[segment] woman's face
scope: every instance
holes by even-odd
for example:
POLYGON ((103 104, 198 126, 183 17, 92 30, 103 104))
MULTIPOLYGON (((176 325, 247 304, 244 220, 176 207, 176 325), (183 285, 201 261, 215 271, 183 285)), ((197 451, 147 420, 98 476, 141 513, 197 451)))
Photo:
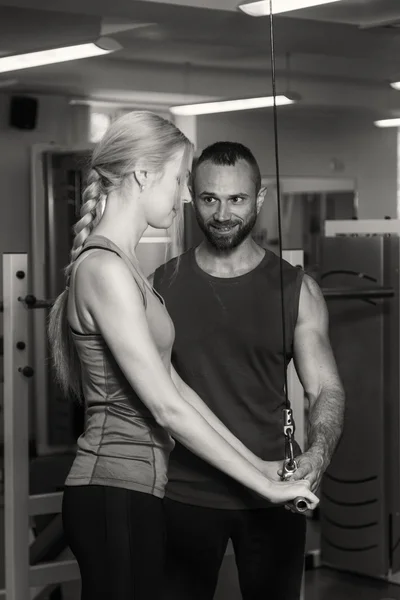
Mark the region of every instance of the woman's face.
POLYGON ((184 171, 183 166, 184 150, 178 152, 173 159, 166 164, 162 175, 156 178, 151 186, 149 187, 145 204, 145 211, 148 224, 154 228, 163 229, 169 228, 172 224, 174 219, 181 207, 181 202, 191 202, 191 194, 188 187, 189 175, 189 170, 184 171))

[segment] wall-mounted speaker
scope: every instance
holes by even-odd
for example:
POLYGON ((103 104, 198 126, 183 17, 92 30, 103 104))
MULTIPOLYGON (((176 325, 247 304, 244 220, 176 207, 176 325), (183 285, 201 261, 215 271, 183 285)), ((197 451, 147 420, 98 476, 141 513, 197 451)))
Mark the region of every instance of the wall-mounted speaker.
POLYGON ((10 103, 10 112, 9 123, 11 127, 24 130, 31 130, 35 129, 37 123, 38 103, 37 99, 29 96, 12 96, 10 103))

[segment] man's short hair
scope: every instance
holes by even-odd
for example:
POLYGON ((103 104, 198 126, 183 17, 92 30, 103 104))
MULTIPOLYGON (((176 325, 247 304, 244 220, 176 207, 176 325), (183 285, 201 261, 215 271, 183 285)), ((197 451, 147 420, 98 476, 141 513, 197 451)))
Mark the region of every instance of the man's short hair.
POLYGON ((194 162, 193 169, 192 182, 194 185, 196 172, 199 166, 205 162, 210 162, 215 165, 228 166, 235 166, 238 161, 243 160, 247 162, 251 166, 253 173, 256 186, 256 192, 258 193, 261 187, 261 175, 259 166, 252 152, 245 145, 235 142, 223 141, 221 142, 217 142, 205 148, 199 158, 194 162))

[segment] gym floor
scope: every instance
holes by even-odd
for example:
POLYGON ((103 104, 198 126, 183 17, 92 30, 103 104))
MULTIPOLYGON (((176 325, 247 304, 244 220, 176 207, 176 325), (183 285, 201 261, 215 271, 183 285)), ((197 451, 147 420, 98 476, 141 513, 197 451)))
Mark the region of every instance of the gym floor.
MULTIPOLYGON (((354 600, 358 598, 362 600, 400 600, 400 586, 390 584, 370 578, 355 576, 323 567, 307 571, 305 575, 305 600, 354 600)), ((220 585, 214 600, 241 600, 240 594, 238 594, 236 578, 232 575, 234 571, 234 556, 230 556, 225 559, 221 574, 220 585)))
POLYGON ((393 585, 370 578, 360 577, 355 576, 320 567, 320 568, 306 572, 305 583, 305 600, 354 600, 358 598, 361 600, 400 600, 400 585, 393 585))
MULTIPOLYGON (((362 600, 400 600, 400 585, 395 585, 382 581, 371 578, 362 577, 349 574, 322 567, 315 569, 307 570, 305 574, 305 600, 355 600, 356 597, 362 600)), ((318 521, 311 520, 308 522, 306 550, 312 550, 317 549, 319 545, 320 530, 318 521)))
MULTIPOLYGON (((395 586, 391 585, 371 579, 358 577, 323 568, 319 568, 314 570, 306 572, 305 583, 305 600, 354 600, 358 598, 361 600, 400 600, 400 586, 395 586)), ((79 600, 79 584, 75 582, 63 585, 63 600, 79 600)), ((214 600, 242 600, 237 594, 237 588, 234 589, 224 585, 224 589, 220 588, 214 600)), ((224 568, 228 568, 226 562, 224 568)))
MULTIPOLYGON (((400 600, 400 586, 371 578, 358 576, 323 567, 305 571, 305 588, 304 592, 305 600, 354 600, 358 598, 362 600, 400 600)), ((233 554, 225 558, 221 572, 220 580, 215 600, 242 600, 239 592, 233 554)), ((318 521, 308 520, 306 552, 318 549, 319 545, 320 530, 318 521)))

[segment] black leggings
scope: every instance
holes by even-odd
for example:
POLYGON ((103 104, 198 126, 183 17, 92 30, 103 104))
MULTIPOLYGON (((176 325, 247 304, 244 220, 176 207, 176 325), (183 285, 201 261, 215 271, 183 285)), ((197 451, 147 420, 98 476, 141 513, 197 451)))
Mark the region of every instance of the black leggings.
POLYGON ((81 600, 159 600, 164 585, 163 578, 165 551, 165 533, 163 501, 149 494, 111 487, 86 485, 88 486, 66 486, 64 493, 62 512, 64 529, 67 541, 79 565, 82 583, 81 600))
POLYGON ((243 600, 299 600, 304 562, 306 519, 304 515, 294 514, 281 507, 274 507, 256 510, 228 510, 197 507, 165 499, 167 531, 167 562, 166 585, 164 600, 213 600, 217 586, 219 573, 229 539, 232 540, 242 596, 243 600))

